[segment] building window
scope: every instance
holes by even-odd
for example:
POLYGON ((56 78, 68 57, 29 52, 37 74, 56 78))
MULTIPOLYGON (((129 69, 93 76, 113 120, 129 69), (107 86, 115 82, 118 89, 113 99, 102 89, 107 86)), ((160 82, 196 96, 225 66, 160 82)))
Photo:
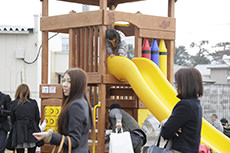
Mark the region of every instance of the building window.
POLYGON ((63 35, 61 39, 62 39, 62 51, 65 52, 69 52, 69 39, 68 35, 63 35))

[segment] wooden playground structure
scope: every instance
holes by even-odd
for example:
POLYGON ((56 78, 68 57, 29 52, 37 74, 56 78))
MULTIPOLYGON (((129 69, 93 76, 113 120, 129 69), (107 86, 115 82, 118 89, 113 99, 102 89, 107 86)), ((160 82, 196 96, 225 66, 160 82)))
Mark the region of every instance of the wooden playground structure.
MULTIPOLYGON (((42 83, 40 91, 41 103, 41 113, 42 121, 45 119, 44 110, 45 106, 61 106, 62 90, 60 85, 48 85, 48 33, 51 32, 65 33, 69 34, 69 68, 78 67, 86 71, 88 76, 88 96, 93 108, 100 101, 100 106, 98 109, 96 129, 97 129, 96 138, 96 153, 101 153, 106 152, 104 142, 105 131, 108 127, 107 118, 108 114, 107 109, 113 103, 118 103, 138 121, 138 110, 145 108, 131 88, 128 82, 121 82, 107 72, 107 57, 105 39, 105 32, 108 27, 113 27, 122 31, 127 36, 135 36, 135 57, 142 57, 142 39, 146 38, 159 40, 161 39, 165 40, 168 52, 167 59, 167 77, 170 82, 173 83, 173 67, 175 44, 175 17, 174 19, 175 4, 176 0, 168 0, 168 17, 161 17, 146 15, 139 13, 130 13, 114 11, 118 4, 130 2, 141 1, 143 0, 60 0, 76 3, 99 6, 100 10, 79 13, 75 13, 53 16, 48 16, 48 0, 42 0, 42 15, 40 23, 40 28, 42 32, 42 83), (52 86, 56 86, 55 93, 43 93, 43 87, 50 87, 52 86), (130 26, 126 27, 122 26, 113 26, 112 24, 119 21, 129 22, 130 26)), ((45 145, 41 151, 44 152, 51 152, 50 145, 45 145)), ((93 144, 89 143, 89 149, 91 150, 93 144)), ((90 134, 88 139, 91 139, 90 134)))

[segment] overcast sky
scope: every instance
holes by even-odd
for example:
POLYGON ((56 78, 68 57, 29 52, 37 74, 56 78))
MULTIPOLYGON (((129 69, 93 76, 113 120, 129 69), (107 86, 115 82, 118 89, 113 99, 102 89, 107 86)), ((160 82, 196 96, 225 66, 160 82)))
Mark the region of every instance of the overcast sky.
MULTIPOLYGON (((230 41, 230 0, 177 0, 175 13, 176 17, 176 24, 177 28, 176 37, 176 46, 184 45, 188 48, 189 44, 194 41, 196 42, 202 40, 209 40, 212 46, 217 42, 230 41)), ((16 25, 30 27, 34 27, 33 14, 41 15, 41 4, 40 0, 1 0, 0 9, 0 25, 16 25)), ((130 12, 135 12, 139 11, 145 14, 160 16, 167 16, 167 4, 168 0, 145 0, 147 1, 124 4, 118 6, 116 10, 130 12)), ((70 10, 74 10, 77 12, 82 12, 82 6, 74 3, 62 2, 54 0, 49 0, 49 15, 67 14, 70 10)), ((96 7, 90 7, 90 11, 98 8, 96 7)))

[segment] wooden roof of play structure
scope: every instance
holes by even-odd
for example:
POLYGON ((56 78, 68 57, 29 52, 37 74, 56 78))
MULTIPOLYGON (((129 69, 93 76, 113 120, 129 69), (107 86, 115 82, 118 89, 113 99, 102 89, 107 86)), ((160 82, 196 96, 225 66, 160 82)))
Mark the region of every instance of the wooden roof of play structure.
MULTIPOLYGON (((84 4, 90 5, 94 5, 99 6, 99 0, 58 0, 61 1, 72 2, 84 4)), ((108 0, 108 6, 121 4, 122 3, 133 2, 142 1, 146 1, 144 0, 108 0)))

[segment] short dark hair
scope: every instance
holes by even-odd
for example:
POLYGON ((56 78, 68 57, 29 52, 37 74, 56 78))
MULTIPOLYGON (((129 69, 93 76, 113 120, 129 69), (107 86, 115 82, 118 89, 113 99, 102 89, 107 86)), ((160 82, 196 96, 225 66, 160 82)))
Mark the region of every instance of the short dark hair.
POLYGON ((113 104, 111 104, 109 108, 109 110, 111 110, 115 108, 120 109, 121 109, 123 108, 119 105, 121 104, 115 103, 113 104))
POLYGON ((177 85, 177 90, 179 98, 183 99, 192 98, 197 98, 202 96, 203 94, 203 87, 202 78, 200 73, 196 68, 190 67, 188 68, 183 68, 177 71, 175 75, 175 80, 177 85))
POLYGON ((225 124, 229 122, 228 121, 226 118, 223 118, 219 121, 222 121, 220 122, 225 124))
POLYGON ((212 114, 212 117, 213 115, 216 119, 217 118, 219 117, 215 114, 212 114))

